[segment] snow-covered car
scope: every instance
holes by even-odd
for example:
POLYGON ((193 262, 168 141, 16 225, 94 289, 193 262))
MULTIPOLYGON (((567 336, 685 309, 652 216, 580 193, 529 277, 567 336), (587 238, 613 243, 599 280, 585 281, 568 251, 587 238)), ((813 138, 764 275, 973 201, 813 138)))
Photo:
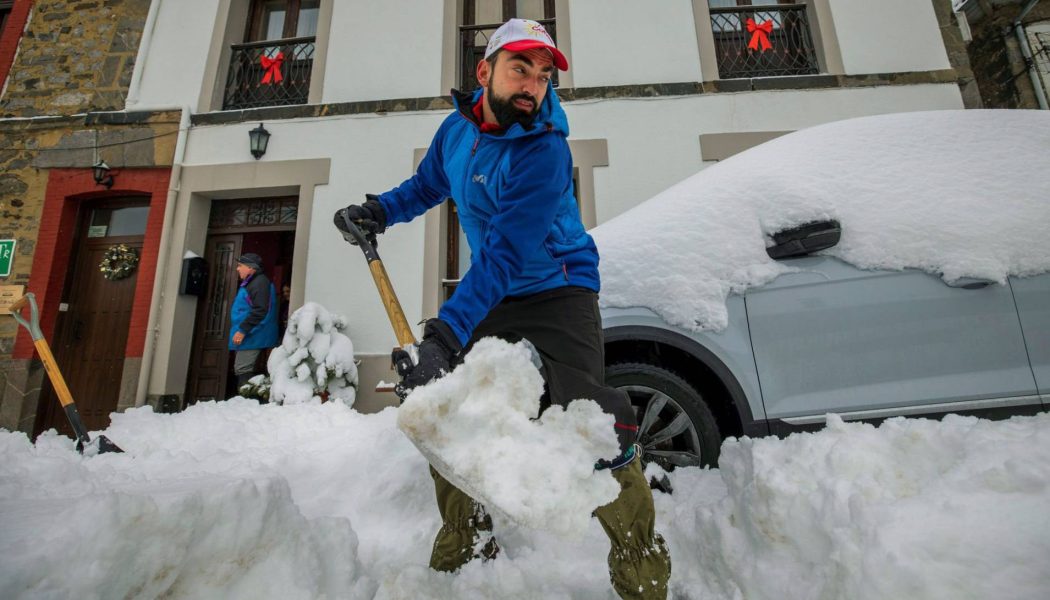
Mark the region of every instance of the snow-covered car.
POLYGON ((593 230, 602 256, 602 310, 606 339, 607 382, 628 391, 637 409, 646 459, 666 466, 715 465, 722 440, 729 436, 779 435, 823 426, 828 412, 849 420, 878 420, 899 415, 936 417, 950 412, 993 416, 1035 413, 1050 404, 1050 112, 964 110, 883 115, 835 122, 780 137, 710 167, 593 230))

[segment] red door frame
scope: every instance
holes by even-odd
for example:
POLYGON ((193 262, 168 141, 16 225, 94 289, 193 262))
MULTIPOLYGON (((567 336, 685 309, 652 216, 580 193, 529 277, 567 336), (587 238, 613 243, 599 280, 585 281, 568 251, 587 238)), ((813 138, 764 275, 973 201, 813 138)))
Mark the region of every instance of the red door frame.
MULTIPOLYGON (((50 169, 27 291, 34 292, 40 311, 41 329, 46 339, 52 340, 67 272, 70 267, 79 205, 83 201, 116 196, 147 196, 150 209, 140 260, 138 277, 125 352, 125 357, 141 357, 143 352, 167 198, 170 168, 121 169, 111 190, 101 190, 94 182, 91 168, 83 169, 50 169)), ((15 359, 32 359, 34 349, 28 333, 20 330, 16 339, 13 355, 15 359)))

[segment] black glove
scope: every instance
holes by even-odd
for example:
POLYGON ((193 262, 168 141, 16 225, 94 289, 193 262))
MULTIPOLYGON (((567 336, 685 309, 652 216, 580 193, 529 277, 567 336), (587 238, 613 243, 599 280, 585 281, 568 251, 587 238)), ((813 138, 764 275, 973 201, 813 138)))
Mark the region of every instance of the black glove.
POLYGON ((411 390, 443 376, 451 370, 451 362, 462 349, 462 345, 448 324, 439 319, 431 319, 426 322, 423 338, 418 347, 418 363, 413 366, 406 351, 397 348, 392 354, 392 360, 403 380, 395 387, 395 391, 400 398, 405 398, 411 390))
MULTIPOLYGON (((349 234, 344 219, 344 215, 359 227, 365 234, 369 242, 374 244, 376 234, 384 233, 386 226, 386 217, 384 209, 378 200, 378 196, 366 193, 366 201, 361 205, 351 205, 337 211, 334 216, 334 225, 345 234, 349 234)), ((356 241, 351 237, 344 235, 351 243, 356 245, 356 241)))

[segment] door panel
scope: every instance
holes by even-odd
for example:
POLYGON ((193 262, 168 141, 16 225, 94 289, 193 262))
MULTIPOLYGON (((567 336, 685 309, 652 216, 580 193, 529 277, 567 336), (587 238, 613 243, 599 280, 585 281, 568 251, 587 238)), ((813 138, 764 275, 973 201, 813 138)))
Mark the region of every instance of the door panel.
POLYGON ((995 284, 979 289, 955 289, 929 274, 912 270, 897 272, 861 271, 832 258, 814 257, 785 262, 802 269, 746 295, 749 323, 768 418, 955 402, 976 399, 1031 396, 1036 393, 1010 288, 995 284))
POLYGON ((1026 278, 1010 277, 1010 284, 1014 293, 1019 316, 1035 380, 1045 406, 1050 406, 1050 274, 1044 274, 1036 277, 1026 278))
MULTIPOLYGON (((139 270, 134 270, 126 279, 108 280, 100 272, 98 266, 109 248, 117 244, 124 244, 141 252, 143 235, 109 236, 105 234, 120 228, 103 227, 101 232, 91 226, 91 218, 115 209, 148 209, 148 205, 124 200, 111 200, 93 205, 85 203, 78 221, 78 232, 73 253, 72 273, 63 292, 62 300, 68 309, 60 313, 52 346, 53 353, 86 428, 90 431, 104 430, 110 423, 109 414, 117 409, 124 366, 130 319, 139 270)), ((35 434, 53 427, 60 433, 73 437, 72 429, 47 378, 42 388, 35 434)))
POLYGON ((229 354, 228 343, 230 307, 238 287, 238 277, 236 271, 236 260, 241 254, 242 236, 238 234, 209 236, 207 243, 205 255, 209 270, 208 294, 198 300, 198 305, 186 397, 187 404, 199 401, 225 399, 229 354))

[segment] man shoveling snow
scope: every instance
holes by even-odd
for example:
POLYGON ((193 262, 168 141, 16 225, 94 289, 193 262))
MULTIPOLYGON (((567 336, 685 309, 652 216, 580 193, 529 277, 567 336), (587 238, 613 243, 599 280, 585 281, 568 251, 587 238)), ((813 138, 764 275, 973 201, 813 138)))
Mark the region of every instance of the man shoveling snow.
MULTIPOLYGON (((616 499, 594 511, 612 543, 608 559, 613 588, 624 598, 666 598, 671 561, 662 537, 654 531, 654 502, 634 446, 638 425, 627 395, 603 385, 603 337, 596 296, 600 286, 597 247, 582 226, 572 189, 572 161, 567 142, 568 122, 550 82, 555 69, 566 70, 568 63, 539 22, 512 18, 493 34, 476 74, 482 88, 468 95, 452 91, 457 110, 442 123, 415 175, 397 188, 336 212, 335 225, 346 232, 346 219, 371 232, 382 233, 388 225, 409 221, 450 197, 454 199, 472 254, 472 265, 437 318, 427 321, 415 364, 402 372, 404 390, 422 386, 450 371, 482 338, 491 336, 514 342, 527 339, 541 355, 547 390, 540 407, 568 407, 573 399, 592 399, 613 419, 619 453, 598 461, 597 469, 610 469, 621 489, 616 499)), ((491 533, 492 523, 483 506, 432 469, 443 524, 434 543, 430 567, 453 572, 475 557, 493 558, 500 550, 491 533)), ((397 355, 394 364, 412 364, 397 355)), ((457 473, 461 485, 470 479, 457 473)))

